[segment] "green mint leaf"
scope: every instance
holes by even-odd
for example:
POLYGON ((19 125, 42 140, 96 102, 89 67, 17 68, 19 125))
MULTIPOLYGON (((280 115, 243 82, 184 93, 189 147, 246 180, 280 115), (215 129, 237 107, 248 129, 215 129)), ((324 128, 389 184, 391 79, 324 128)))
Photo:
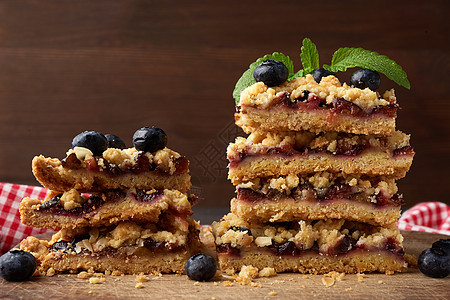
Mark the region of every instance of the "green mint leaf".
POLYGON ((300 56, 304 71, 305 75, 310 73, 315 69, 320 67, 319 64, 319 54, 316 46, 309 38, 305 38, 302 43, 301 52, 300 56))
POLYGON ((330 72, 345 71, 349 68, 358 67, 372 70, 383 74, 401 86, 410 89, 410 83, 407 78, 407 74, 403 70, 396 62, 383 55, 367 50, 360 48, 347 48, 339 48, 333 55, 331 65, 324 65, 324 68, 330 72))
POLYGON ((233 93, 233 97, 235 100, 236 105, 238 105, 240 100, 240 95, 243 90, 248 87, 256 83, 256 81, 253 76, 253 72, 256 67, 263 62, 269 60, 276 60, 283 63, 287 67, 289 74, 288 81, 297 77, 293 77, 299 73, 294 74, 294 66, 292 60, 287 56, 281 53, 275 52, 272 54, 268 54, 258 59, 249 66, 249 69, 246 70, 237 82, 234 89, 233 93))

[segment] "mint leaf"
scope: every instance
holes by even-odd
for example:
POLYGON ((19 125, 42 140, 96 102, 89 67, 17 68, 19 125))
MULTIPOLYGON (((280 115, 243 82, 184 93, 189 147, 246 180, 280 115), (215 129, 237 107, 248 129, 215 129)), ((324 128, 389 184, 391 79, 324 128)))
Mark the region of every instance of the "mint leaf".
POLYGON ((358 67, 368 69, 382 73, 401 86, 410 89, 410 84, 407 78, 407 74, 403 70, 396 62, 383 55, 367 50, 360 48, 347 48, 339 48, 333 55, 331 65, 324 65, 324 68, 330 72, 345 71, 349 68, 358 67))
POLYGON ((275 52, 272 54, 268 54, 258 59, 249 66, 249 69, 246 70, 237 82, 234 89, 233 93, 233 97, 235 100, 236 105, 238 105, 240 100, 240 95, 243 90, 248 87, 256 83, 256 81, 253 76, 253 72, 256 67, 263 62, 269 60, 276 60, 283 63, 287 67, 289 74, 288 80, 296 78, 298 73, 294 74, 294 68, 292 60, 287 56, 281 53, 275 52))
POLYGON ((320 67, 319 64, 319 54, 316 46, 309 38, 305 38, 302 43, 301 52, 300 56, 304 71, 305 75, 310 73, 315 69, 320 67))

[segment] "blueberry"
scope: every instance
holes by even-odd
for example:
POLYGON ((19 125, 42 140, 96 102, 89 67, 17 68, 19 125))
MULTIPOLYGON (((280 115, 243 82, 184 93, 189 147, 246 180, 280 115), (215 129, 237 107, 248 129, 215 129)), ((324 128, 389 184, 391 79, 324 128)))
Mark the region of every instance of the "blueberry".
POLYGON ((420 255, 418 259, 418 266, 421 272, 427 276, 435 278, 443 278, 449 275, 450 271, 450 256, 446 254, 443 250, 435 248, 430 248, 423 251, 420 255))
POLYGON ((440 249, 446 253, 446 255, 450 256, 450 239, 440 239, 440 240, 435 242, 432 244, 432 248, 435 248, 440 249))
POLYGON ((194 255, 186 261, 185 266, 185 272, 190 279, 198 281, 206 281, 212 278, 215 274, 217 270, 217 265, 215 260, 211 256, 201 253, 199 253, 194 255))
POLYGON ((0 276, 9 281, 23 281, 31 277, 35 271, 36 267, 36 262, 35 257, 31 254, 22 250, 12 250, 0 257, 0 276))
POLYGON ((323 77, 328 77, 326 76, 334 75, 334 74, 323 68, 317 68, 312 71, 312 73, 311 73, 314 79, 319 84, 323 77))
POLYGON ((164 148, 167 144, 167 137, 165 133, 162 129, 154 127, 143 127, 135 132, 133 136, 133 143, 134 147, 138 150, 152 153, 164 148))
POLYGON ((286 81, 289 75, 289 72, 286 66, 282 63, 278 61, 274 60, 267 60, 258 65, 254 70, 253 75, 254 79, 258 82, 262 82, 270 87, 279 85, 286 81))
POLYGON ((367 87, 373 91, 375 91, 379 88, 380 84, 380 76, 376 71, 372 71, 368 69, 361 69, 356 71, 352 74, 352 75, 350 79, 350 84, 358 88, 363 89, 367 88, 367 87))
POLYGON ((104 135, 96 131, 84 131, 73 138, 72 143, 72 148, 79 147, 83 147, 88 149, 92 152, 94 156, 100 156, 108 147, 108 141, 104 135))
POLYGON ((126 146, 123 140, 119 137, 113 134, 106 134, 105 136, 108 142, 108 147, 111 148, 123 149, 127 147, 126 146))

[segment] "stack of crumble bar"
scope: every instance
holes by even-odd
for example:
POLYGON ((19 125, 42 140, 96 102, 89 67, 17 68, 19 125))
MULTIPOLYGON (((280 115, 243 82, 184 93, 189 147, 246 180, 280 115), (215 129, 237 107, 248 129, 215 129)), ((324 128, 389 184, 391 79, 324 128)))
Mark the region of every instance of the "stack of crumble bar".
POLYGON ((378 271, 388 273, 405 271, 406 267, 402 242, 403 238, 396 226, 403 200, 397 189, 396 180, 405 176, 413 160, 414 152, 409 143, 409 136, 395 129, 395 121, 398 107, 393 89, 381 95, 370 90, 350 87, 333 76, 324 77, 318 84, 310 74, 270 88, 260 81, 242 91, 235 116, 236 124, 249 134, 248 138, 239 137, 228 148, 229 178, 236 187, 236 197, 231 200, 231 212, 212 225, 221 271, 230 274, 237 272, 246 264, 259 268, 272 267, 278 272, 327 273, 333 271, 349 273, 378 271))
POLYGON ((184 273, 184 263, 199 248, 198 224, 187 216, 192 214, 191 207, 195 201, 195 197, 186 195, 190 187, 189 162, 187 158, 167 148, 152 153, 139 151, 134 148, 123 149, 109 148, 99 156, 93 156, 89 149, 76 147, 68 152, 66 158, 62 160, 40 156, 33 158, 33 172, 38 181, 50 191, 45 200, 24 198, 20 206, 21 219, 24 224, 29 226, 59 230, 50 241, 29 237, 21 242, 21 249, 30 252, 36 257, 39 270, 46 275, 62 272, 77 272, 83 270, 103 272, 116 272, 130 274, 143 273, 184 273))

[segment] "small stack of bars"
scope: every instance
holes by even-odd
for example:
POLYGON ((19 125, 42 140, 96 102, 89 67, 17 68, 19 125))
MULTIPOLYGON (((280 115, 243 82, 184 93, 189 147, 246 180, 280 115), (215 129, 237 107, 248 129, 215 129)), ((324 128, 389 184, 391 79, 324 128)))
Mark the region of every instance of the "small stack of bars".
POLYGON ((237 272, 246 264, 259 268, 272 267, 278 272, 327 273, 333 271, 351 273, 376 271, 390 273, 403 271, 407 268, 402 244, 403 238, 396 226, 403 200, 397 189, 396 180, 405 176, 413 160, 414 152, 409 143, 409 136, 395 129, 395 122, 398 107, 393 89, 381 95, 370 90, 351 87, 332 76, 324 77, 318 84, 310 74, 270 88, 260 81, 242 91, 235 118, 236 124, 249 134, 248 138, 239 137, 228 148, 229 178, 236 187, 236 198, 231 200, 231 213, 212 225, 221 270, 229 274, 237 272))
POLYGON ((192 214, 191 206, 195 203, 195 196, 186 194, 190 187, 189 162, 187 158, 167 148, 160 149, 153 153, 139 151, 134 148, 123 149, 109 148, 99 156, 94 156, 88 148, 76 147, 69 150, 65 159, 61 160, 39 156, 34 158, 32 165, 34 175, 41 184, 50 190, 45 200, 25 198, 20 204, 21 221, 29 226, 59 230, 50 241, 29 237, 21 242, 21 249, 30 252, 36 257, 39 270, 46 275, 62 272, 77 272, 82 270, 103 272, 132 274, 141 273, 184 273, 184 263, 199 248, 198 224, 187 216, 192 214))

